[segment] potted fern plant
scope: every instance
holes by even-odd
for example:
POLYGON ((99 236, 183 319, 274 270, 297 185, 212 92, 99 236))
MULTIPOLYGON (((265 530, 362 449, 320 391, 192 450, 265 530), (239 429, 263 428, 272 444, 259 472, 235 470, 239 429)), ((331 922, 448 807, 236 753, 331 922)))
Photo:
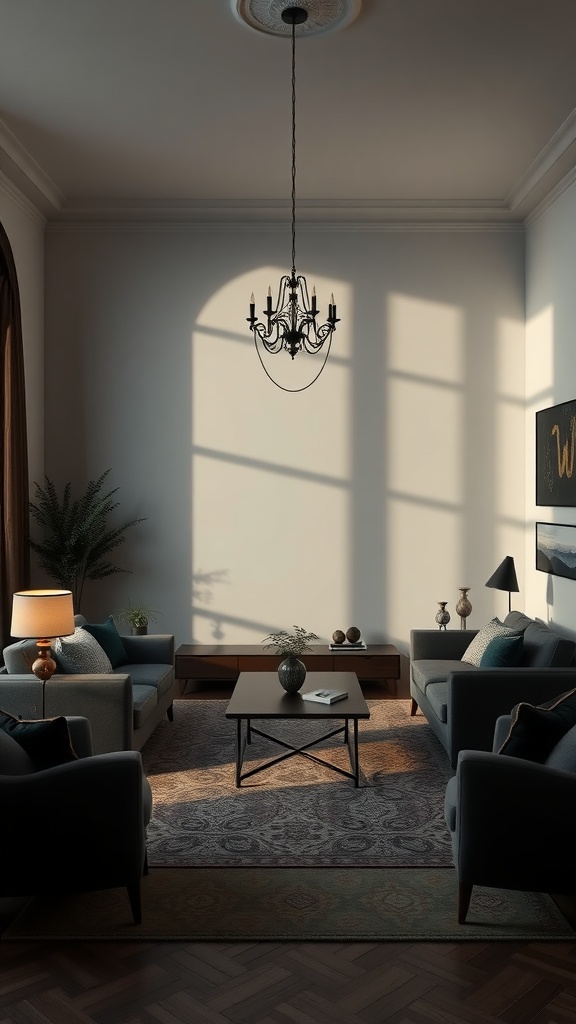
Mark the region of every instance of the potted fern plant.
POLYGON ((292 633, 282 631, 268 635, 262 642, 266 644, 265 649, 274 648, 275 652, 283 658, 278 668, 278 675, 281 685, 289 692, 297 692, 302 686, 306 677, 306 666, 297 656, 311 650, 310 641, 320 639, 315 633, 306 631, 303 627, 294 625, 292 633))
POLYGON ((113 498, 119 488, 101 494, 103 485, 110 469, 95 480, 90 480, 83 494, 77 498, 73 498, 71 482, 66 484, 60 496, 53 482, 46 476, 44 487, 35 482, 35 502, 30 502, 30 513, 41 533, 41 539, 30 541, 32 550, 36 553, 41 569, 62 588, 72 591, 75 611, 79 611, 86 580, 97 581, 115 574, 130 571, 113 563, 108 556, 125 541, 125 533, 144 519, 135 519, 112 528, 109 523, 110 514, 120 505, 113 498))

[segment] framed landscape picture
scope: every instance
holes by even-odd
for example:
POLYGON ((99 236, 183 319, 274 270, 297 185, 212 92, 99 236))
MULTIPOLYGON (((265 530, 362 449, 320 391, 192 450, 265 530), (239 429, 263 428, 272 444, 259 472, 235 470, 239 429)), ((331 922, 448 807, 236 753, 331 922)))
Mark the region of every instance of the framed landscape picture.
POLYGON ((576 525, 565 525, 536 522, 536 569, 551 574, 571 579, 576 580, 576 525))
POLYGON ((576 463, 575 458, 576 436, 576 399, 536 412, 536 504, 552 506, 576 506, 576 463))

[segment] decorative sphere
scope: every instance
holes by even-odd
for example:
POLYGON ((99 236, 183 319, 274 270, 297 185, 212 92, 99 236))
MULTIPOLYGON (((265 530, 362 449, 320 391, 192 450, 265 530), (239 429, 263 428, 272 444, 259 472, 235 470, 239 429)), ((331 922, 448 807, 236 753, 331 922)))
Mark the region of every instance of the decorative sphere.
POLYGON ((345 633, 341 630, 337 630, 332 634, 332 639, 335 644, 341 644, 345 642, 346 637, 345 633))
POLYGON ((359 641, 361 636, 361 632, 358 628, 353 626, 347 630, 346 635, 347 640, 351 643, 355 643, 359 641))

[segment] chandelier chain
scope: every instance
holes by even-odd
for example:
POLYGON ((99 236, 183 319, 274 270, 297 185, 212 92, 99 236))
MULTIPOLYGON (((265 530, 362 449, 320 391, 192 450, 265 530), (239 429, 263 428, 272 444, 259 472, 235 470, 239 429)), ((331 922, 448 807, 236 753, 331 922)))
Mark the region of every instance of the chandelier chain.
POLYGON ((292 249, 292 276, 295 277, 296 269, 295 223, 296 217, 296 86, 295 37, 296 24, 293 20, 292 25, 292 140, 291 144, 292 148, 292 249))

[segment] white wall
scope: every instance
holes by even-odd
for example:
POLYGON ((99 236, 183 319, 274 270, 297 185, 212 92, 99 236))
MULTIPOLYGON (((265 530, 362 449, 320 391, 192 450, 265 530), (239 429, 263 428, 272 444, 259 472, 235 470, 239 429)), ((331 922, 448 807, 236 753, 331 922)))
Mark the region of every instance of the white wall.
MULTIPOLYGON (((471 586, 472 626, 507 610, 507 596, 483 586, 505 554, 516 556, 521 588, 524 533, 524 243, 521 229, 385 230, 303 226, 298 233, 299 268, 316 285, 321 309, 334 291, 341 319, 326 370, 311 389, 288 395, 271 385, 259 364, 246 322, 251 290, 262 309, 267 286, 288 270, 289 227, 52 226, 47 235, 47 473, 60 483, 70 479, 80 485, 111 466, 110 486, 119 486, 120 517, 148 516, 118 553, 118 560, 133 572, 90 587, 83 610, 91 616, 104 615, 131 599, 148 601, 164 613, 158 624, 182 642, 257 642, 272 629, 301 624, 326 638, 337 628, 359 625, 367 641, 388 640, 406 650, 411 626, 433 626, 438 600, 446 600, 453 615, 459 586, 471 586)), ((274 357, 273 369, 285 383, 292 366, 287 355, 274 357)))
POLYGON ((576 508, 535 506, 535 414, 538 410, 576 398, 576 348, 575 344, 576 298, 574 271, 576 264, 576 184, 571 184, 537 214, 527 228, 526 255, 527 323, 526 392, 527 396, 526 495, 526 605, 531 614, 561 626, 563 632, 576 636, 576 582, 535 570, 535 521, 576 524, 576 508))
POLYGON ((30 480, 42 479, 44 468, 44 220, 14 186, 0 172, 0 220, 8 236, 16 265, 20 294, 24 352, 28 438, 28 451, 30 480))

